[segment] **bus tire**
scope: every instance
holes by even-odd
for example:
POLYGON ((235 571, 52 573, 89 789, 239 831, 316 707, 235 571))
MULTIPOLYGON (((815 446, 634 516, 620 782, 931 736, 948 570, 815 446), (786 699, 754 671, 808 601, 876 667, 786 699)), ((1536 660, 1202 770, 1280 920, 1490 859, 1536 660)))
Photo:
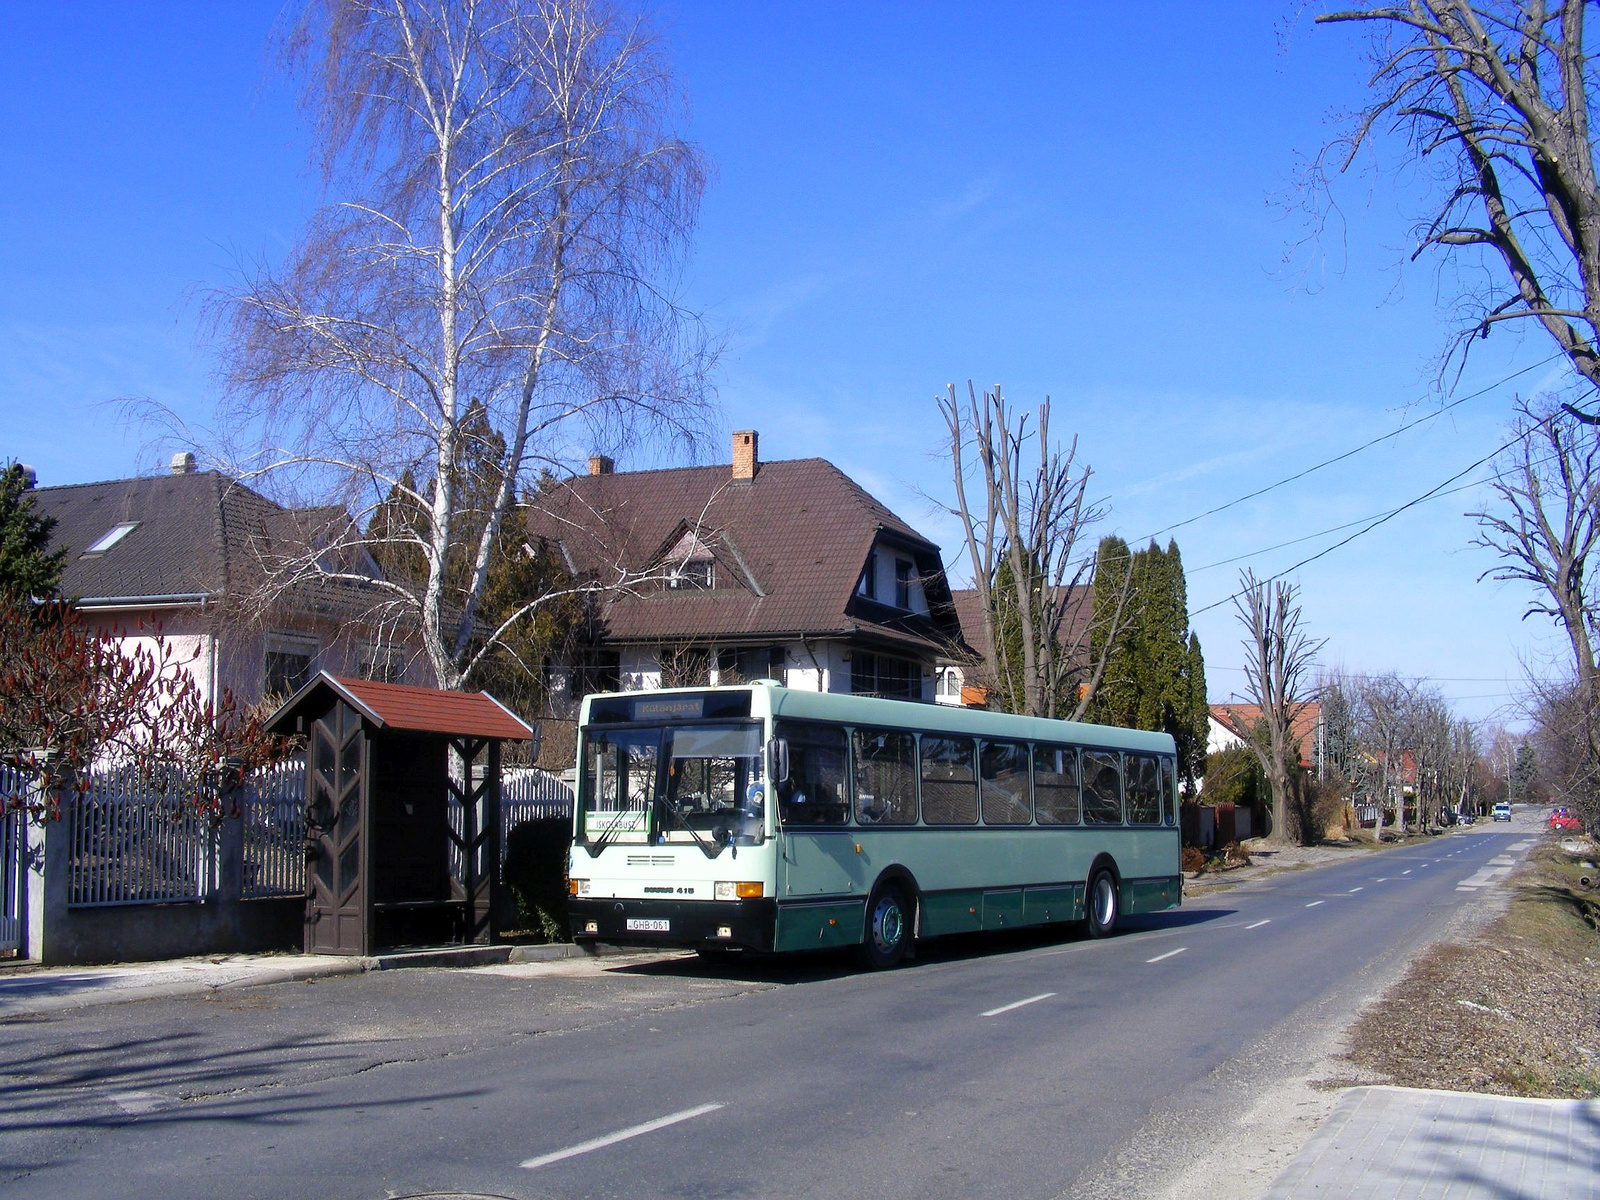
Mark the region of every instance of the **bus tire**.
POLYGON ((1115 931, 1120 913, 1120 895, 1115 875, 1107 868, 1102 867, 1091 876, 1085 896, 1085 924, 1088 935, 1093 938, 1110 937, 1115 931))
POLYGON ((868 902, 862 942, 858 952, 858 959, 863 967, 875 970, 889 969, 899 964, 907 953, 912 936, 912 910, 905 889, 896 882, 885 882, 875 889, 868 902))

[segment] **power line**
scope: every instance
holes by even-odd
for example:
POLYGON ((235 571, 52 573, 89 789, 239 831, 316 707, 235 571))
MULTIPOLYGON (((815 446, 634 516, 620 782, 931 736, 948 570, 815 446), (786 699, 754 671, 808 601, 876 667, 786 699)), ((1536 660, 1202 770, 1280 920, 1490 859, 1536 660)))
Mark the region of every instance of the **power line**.
MULTIPOLYGON (((1272 582, 1339 549, 1404 512, 1444 492, 1446 488, 1490 461, 1523 438, 1525 434, 1518 434, 1489 453, 1423 494, 1374 519, 1359 530, 1281 571, 1261 579, 1260 583, 1272 582)), ((1217 601, 1190 613, 1191 618, 1228 603, 1243 594, 1243 588, 1217 601)))
MULTIPOLYGON (((1186 573, 1190 575, 1234 563, 1344 530, 1371 520, 1378 516, 1393 515, 1380 513, 1358 519, 1270 546, 1193 568, 1186 568, 1186 573)), ((1477 480, 1440 493, 1432 498, 1440 498, 1481 487, 1485 480, 1477 480)))
POLYGON ((1159 529, 1136 540, 1143 542, 1217 514, 1350 458, 1426 422, 1433 420, 1456 407, 1486 394, 1528 373, 1550 364, 1564 356, 1559 352, 1546 359, 1519 370, 1470 394, 1458 398, 1433 411, 1352 449, 1313 465, 1283 479, 1193 516, 1159 529))

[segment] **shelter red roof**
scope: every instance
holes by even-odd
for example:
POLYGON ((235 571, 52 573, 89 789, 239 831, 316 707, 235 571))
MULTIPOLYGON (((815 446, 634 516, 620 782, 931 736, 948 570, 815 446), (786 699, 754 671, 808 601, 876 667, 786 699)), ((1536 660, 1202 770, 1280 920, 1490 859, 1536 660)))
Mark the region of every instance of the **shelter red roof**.
POLYGON ((338 677, 320 671, 273 715, 268 727, 281 732, 293 729, 293 719, 305 709, 315 693, 324 688, 331 689, 380 728, 508 740, 530 740, 532 729, 486 692, 470 693, 338 677))

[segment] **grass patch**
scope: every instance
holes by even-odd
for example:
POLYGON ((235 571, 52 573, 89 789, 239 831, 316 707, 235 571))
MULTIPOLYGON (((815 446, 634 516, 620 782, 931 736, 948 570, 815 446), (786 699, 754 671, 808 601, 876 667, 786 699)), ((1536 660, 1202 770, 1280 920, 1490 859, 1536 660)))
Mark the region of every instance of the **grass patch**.
POLYGON ((1352 1030, 1350 1060, 1362 1069, 1397 1085, 1525 1096, 1591 1098, 1600 1095, 1600 896, 1579 882, 1581 876, 1600 877, 1600 872, 1550 842, 1537 848, 1515 880, 1508 910, 1469 942, 1437 945, 1419 957, 1396 986, 1362 1013, 1352 1030))

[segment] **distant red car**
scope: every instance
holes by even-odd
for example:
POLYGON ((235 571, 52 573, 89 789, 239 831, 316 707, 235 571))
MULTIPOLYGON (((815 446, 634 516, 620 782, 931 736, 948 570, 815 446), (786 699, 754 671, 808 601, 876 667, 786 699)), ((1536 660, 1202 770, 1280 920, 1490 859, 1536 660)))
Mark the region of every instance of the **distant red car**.
POLYGON ((1571 831, 1581 831, 1582 827, 1581 820, 1566 807, 1556 807, 1549 816, 1549 826, 1552 831, 1560 832, 1571 831))

